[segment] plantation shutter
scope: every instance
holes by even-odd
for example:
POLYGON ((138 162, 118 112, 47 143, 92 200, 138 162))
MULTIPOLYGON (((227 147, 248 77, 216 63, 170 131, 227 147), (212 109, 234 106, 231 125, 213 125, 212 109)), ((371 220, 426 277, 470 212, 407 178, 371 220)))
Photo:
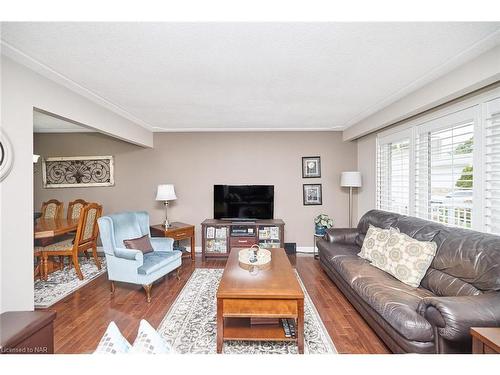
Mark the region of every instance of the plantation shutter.
POLYGON ((500 98, 496 99, 486 103, 485 140, 485 148, 484 163, 485 173, 484 192, 485 196, 484 199, 485 203, 484 208, 484 220, 485 230, 491 233, 500 234, 500 98))
POLYGON ((434 120, 417 127, 415 150, 415 167, 414 212, 415 216, 454 226, 471 228, 472 224, 473 196, 474 179, 473 170, 474 130, 477 108, 472 107, 434 120))
POLYGON ((383 210, 390 211, 402 214, 409 214, 409 179, 410 157, 410 137, 407 132, 403 134, 378 139, 377 182, 377 208, 383 210))

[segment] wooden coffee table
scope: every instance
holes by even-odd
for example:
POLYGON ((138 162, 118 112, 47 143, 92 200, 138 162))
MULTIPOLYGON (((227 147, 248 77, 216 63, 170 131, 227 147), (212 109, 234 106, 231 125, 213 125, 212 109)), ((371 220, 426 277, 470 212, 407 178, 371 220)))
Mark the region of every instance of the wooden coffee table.
POLYGON ((223 342, 233 340, 268 341, 295 341, 301 354, 304 350, 304 295, 296 276, 286 255, 284 249, 272 249, 272 260, 270 266, 254 275, 239 265, 237 249, 233 249, 230 254, 217 292, 217 353, 222 353, 223 342), (288 318, 295 319, 296 325, 296 338, 286 337, 282 325, 250 325, 250 318, 288 318))

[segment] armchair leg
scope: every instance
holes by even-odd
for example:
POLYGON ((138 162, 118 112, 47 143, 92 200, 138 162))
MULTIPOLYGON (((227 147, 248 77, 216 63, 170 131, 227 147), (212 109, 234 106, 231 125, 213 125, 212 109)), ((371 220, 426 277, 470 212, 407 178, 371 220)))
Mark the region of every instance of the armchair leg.
POLYGON ((149 304, 151 301, 151 294, 152 284, 147 284, 149 285, 143 285, 143 287, 146 293, 147 301, 149 304))
POLYGON ((111 281, 110 285, 111 293, 114 294, 115 290, 115 285, 114 281, 111 281))
POLYGON ((180 268, 181 267, 177 268, 176 272, 176 276, 177 280, 180 280, 180 268))

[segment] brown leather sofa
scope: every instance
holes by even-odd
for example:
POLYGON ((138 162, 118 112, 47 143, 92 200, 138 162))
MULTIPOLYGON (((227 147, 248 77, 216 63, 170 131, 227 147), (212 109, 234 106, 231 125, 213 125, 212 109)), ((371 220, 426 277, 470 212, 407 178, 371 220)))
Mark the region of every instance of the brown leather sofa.
POLYGON ((329 229, 324 238, 318 241, 320 265, 363 317, 392 351, 396 353, 471 353, 470 327, 489 326, 500 326, 500 237, 465 229, 453 228, 429 221, 373 209, 362 217, 356 229, 329 229), (394 227, 416 239, 436 242, 438 246, 435 258, 418 288, 408 286, 358 256, 369 224, 383 228, 394 227))

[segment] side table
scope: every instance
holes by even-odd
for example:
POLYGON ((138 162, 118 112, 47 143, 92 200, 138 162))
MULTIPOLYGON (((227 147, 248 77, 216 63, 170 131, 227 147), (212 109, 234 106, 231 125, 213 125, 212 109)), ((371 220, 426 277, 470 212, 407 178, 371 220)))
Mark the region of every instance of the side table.
POLYGON ((181 240, 190 239, 191 254, 190 255, 192 261, 196 260, 195 259, 195 226, 193 225, 180 222, 173 222, 170 227, 166 228, 163 224, 154 225, 150 227, 151 236, 156 237, 166 237, 171 238, 175 240, 181 240))
POLYGON ((319 254, 317 254, 317 245, 316 247, 317 241, 318 239, 323 238, 323 235, 320 235, 315 233, 314 236, 314 244, 313 249, 314 259, 318 259, 319 258, 319 254))
POLYGON ((473 354, 500 354, 500 328, 496 327, 473 327, 469 330, 472 336, 472 350, 473 354))

